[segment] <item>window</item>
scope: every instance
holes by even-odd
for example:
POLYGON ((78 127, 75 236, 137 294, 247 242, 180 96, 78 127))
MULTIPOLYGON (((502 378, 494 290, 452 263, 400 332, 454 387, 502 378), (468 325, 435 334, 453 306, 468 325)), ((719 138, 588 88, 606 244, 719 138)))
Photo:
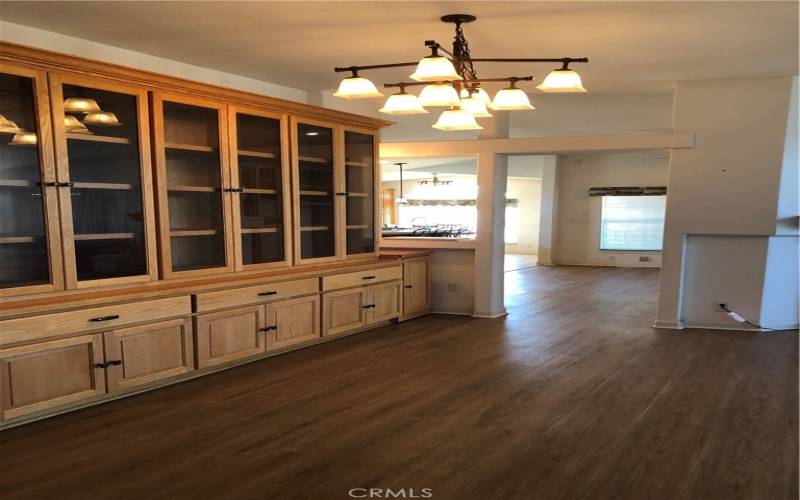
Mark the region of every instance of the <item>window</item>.
POLYGON ((600 250, 621 250, 658 251, 662 249, 666 196, 602 196, 602 203, 600 233, 600 250))

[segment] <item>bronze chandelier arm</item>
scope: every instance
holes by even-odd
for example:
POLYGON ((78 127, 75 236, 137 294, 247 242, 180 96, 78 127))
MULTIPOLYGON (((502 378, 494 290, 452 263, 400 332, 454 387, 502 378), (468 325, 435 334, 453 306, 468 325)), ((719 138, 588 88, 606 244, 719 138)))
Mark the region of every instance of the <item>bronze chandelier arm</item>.
POLYGON ((533 76, 525 76, 523 77, 513 77, 491 78, 466 79, 462 80, 444 80, 440 82, 408 82, 384 83, 382 87, 390 88, 427 85, 434 83, 465 84, 491 82, 506 82, 529 81, 533 81, 533 76))

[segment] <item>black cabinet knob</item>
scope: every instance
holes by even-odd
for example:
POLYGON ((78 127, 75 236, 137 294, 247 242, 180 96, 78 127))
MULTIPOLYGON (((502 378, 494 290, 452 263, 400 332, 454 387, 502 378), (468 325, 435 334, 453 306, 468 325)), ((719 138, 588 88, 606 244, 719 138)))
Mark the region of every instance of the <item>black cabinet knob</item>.
POLYGON ((275 291, 267 291, 265 292, 261 292, 257 294, 260 296, 268 296, 275 295, 279 292, 275 291))
POLYGON ((101 317, 93 318, 88 321, 92 322, 101 322, 119 319, 119 315, 108 315, 110 316, 105 316, 101 317))

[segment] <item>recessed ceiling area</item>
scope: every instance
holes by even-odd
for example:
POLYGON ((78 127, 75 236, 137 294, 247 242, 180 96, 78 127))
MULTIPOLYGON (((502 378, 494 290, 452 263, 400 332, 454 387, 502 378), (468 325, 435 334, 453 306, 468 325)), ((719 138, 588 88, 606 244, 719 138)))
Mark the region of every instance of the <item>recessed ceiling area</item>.
MULTIPOLYGON (((792 75, 797 73, 798 4, 794 2, 422 2, 398 4, 383 2, 0 2, 0 19, 11 22, 305 90, 334 89, 340 77, 331 70, 337 66, 413 61, 428 53, 422 42, 432 38, 447 46, 452 42, 452 26, 438 21, 442 14, 465 12, 478 16, 478 22, 464 26, 473 57, 589 57, 591 63, 579 66, 586 87, 595 92, 633 92, 664 91, 674 81, 792 75)), ((534 75, 539 81, 553 68, 540 64, 483 63, 477 66, 479 74, 486 77, 502 74, 534 75)), ((370 72, 368 76, 378 83, 406 78, 406 68, 370 72)))

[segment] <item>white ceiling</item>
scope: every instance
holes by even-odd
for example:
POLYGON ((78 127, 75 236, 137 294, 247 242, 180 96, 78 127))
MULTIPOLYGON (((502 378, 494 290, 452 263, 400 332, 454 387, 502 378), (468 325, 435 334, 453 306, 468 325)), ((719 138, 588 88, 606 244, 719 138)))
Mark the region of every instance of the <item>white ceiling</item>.
MULTIPOLYGON (((473 57, 590 57, 590 64, 578 66, 588 89, 601 92, 664 90, 672 82, 684 80, 790 75, 797 74, 798 3, 792 2, 244 2, 50 2, 0 2, 0 16, 3 20, 302 89, 317 90, 335 87, 339 77, 331 71, 334 66, 359 65, 416 60, 427 53, 422 41, 432 38, 447 46, 452 41, 452 27, 437 20, 442 14, 465 12, 478 15, 478 22, 464 26, 473 57)), ((483 77, 533 74, 540 79, 550 70, 549 65, 506 64, 478 64, 478 72, 483 77)), ((404 79, 410 69, 369 72, 377 82, 404 79)))

